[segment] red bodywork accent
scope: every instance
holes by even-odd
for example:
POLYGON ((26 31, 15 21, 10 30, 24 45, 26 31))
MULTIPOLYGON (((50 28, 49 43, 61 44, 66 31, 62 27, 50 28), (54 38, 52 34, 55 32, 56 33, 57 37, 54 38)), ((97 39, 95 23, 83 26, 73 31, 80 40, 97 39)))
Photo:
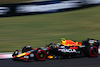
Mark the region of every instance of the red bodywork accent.
POLYGON ((67 44, 72 45, 76 45, 76 43, 70 40, 66 40, 66 44, 65 42, 66 46, 67 44))
POLYGON ((37 48, 33 49, 36 50, 37 50, 37 48))
POLYGON ((81 46, 82 46, 82 43, 80 42, 77 43, 81 46))
POLYGON ((11 56, 14 58, 16 58, 16 56, 11 56))
POLYGON ((22 57, 19 59, 24 59, 22 60, 26 59, 22 57))
POLYGON ((31 49, 32 50, 33 50, 32 46, 31 49))
POLYGON ((62 41, 62 45, 67 46, 82 46, 82 43, 80 42, 75 42, 71 40, 65 40, 67 41, 62 41))
POLYGON ((77 47, 71 47, 68 49, 78 49, 78 45, 77 47))
POLYGON ((51 49, 49 48, 51 47, 47 47, 47 50, 51 49))
POLYGON ((29 60, 22 57, 20 59, 27 61, 29 60))

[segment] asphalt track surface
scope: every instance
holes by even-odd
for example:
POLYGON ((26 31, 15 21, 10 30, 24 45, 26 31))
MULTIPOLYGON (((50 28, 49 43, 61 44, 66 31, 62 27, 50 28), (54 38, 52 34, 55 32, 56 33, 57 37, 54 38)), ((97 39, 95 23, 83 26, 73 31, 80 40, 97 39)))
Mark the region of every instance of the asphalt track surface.
POLYGON ((36 61, 28 62, 18 61, 14 61, 11 59, 6 59, 2 60, 4 59, 0 60, 0 67, 100 67, 100 54, 98 57, 94 58, 85 57, 81 58, 74 58, 68 59, 64 59, 50 60, 46 59, 45 61, 36 61))

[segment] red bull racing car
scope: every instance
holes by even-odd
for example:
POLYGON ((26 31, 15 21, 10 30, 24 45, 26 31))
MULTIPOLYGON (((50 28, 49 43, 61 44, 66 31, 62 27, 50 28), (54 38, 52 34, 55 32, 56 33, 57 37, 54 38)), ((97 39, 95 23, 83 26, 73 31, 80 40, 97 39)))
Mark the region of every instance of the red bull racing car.
POLYGON ((34 49, 30 46, 26 46, 22 49, 22 53, 19 54, 19 51, 17 50, 14 52, 12 56, 13 56, 13 60, 22 60, 26 61, 37 60, 44 60, 48 58, 49 59, 59 59, 66 58, 81 57, 85 57, 83 56, 92 57, 97 57, 98 55, 98 53, 99 41, 94 39, 88 39, 84 41, 80 42, 69 40, 65 40, 63 37, 60 43, 49 43, 51 44, 44 46, 46 47, 42 47, 34 49))

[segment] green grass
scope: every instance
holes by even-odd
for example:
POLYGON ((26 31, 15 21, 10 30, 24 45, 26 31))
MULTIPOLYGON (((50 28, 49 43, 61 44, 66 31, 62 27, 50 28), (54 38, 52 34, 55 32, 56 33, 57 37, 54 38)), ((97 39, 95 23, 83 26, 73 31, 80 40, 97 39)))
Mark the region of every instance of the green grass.
POLYGON ((0 4, 6 4, 15 3, 19 3, 27 1, 32 1, 30 0, 0 0, 0 4))
POLYGON ((56 13, 48 14, 34 15, 28 16, 24 16, 10 17, 0 18, 0 51, 13 51, 17 49, 20 50, 25 46, 27 45, 31 45, 34 48, 43 46, 52 42, 54 43, 59 42, 61 37, 65 37, 66 39, 70 39, 78 41, 80 41, 84 40, 88 38, 92 38, 100 40, 100 6, 96 6, 98 7, 95 7, 84 9, 74 11, 66 12, 56 13))

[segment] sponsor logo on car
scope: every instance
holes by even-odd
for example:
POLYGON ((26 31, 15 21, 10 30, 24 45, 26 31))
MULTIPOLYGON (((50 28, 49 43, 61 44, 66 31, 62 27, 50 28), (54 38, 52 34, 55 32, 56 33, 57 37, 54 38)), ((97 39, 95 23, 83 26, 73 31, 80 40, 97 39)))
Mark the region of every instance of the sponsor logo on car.
POLYGON ((58 49, 58 51, 65 52, 76 52, 76 50, 74 49, 58 49))

